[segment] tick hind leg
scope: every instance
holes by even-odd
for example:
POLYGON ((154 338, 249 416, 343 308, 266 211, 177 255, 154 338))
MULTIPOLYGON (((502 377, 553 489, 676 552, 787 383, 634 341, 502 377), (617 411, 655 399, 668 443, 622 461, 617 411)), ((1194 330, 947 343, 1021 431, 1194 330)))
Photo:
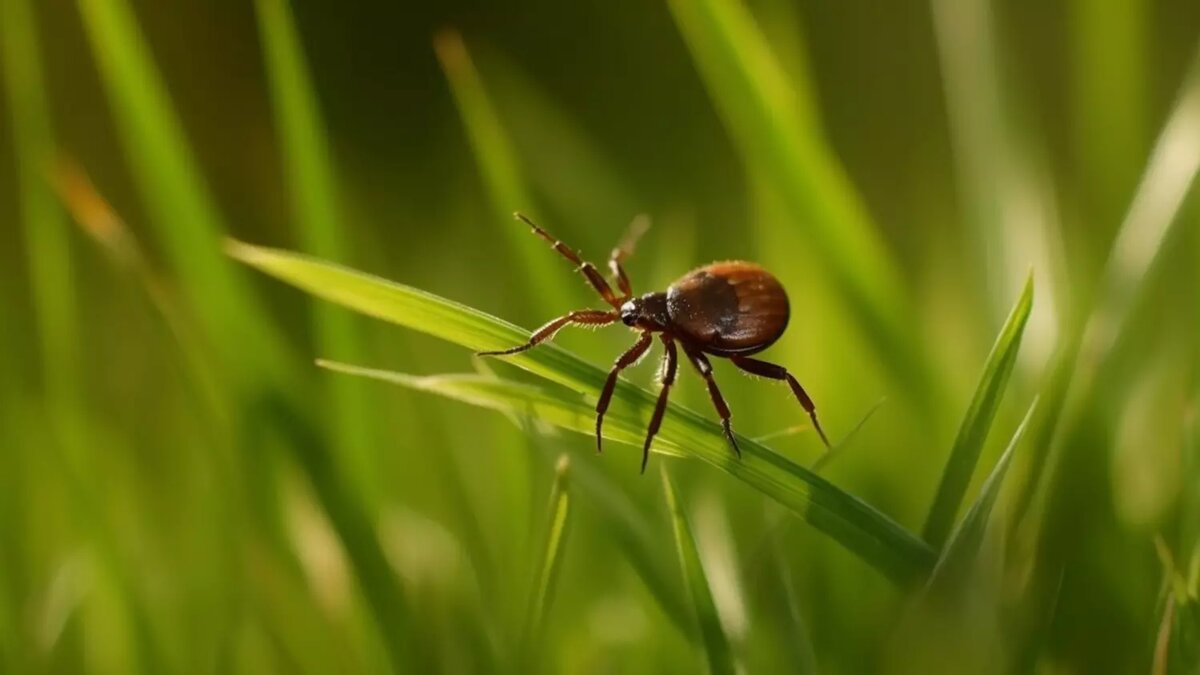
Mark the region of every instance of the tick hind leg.
POLYGON ((732 432, 730 419, 731 413, 725 401, 713 376, 712 364, 701 351, 687 348, 685 342, 685 350, 689 358, 701 376, 705 379, 710 397, 721 419, 722 428, 725 436, 737 456, 741 457, 740 449, 732 432))
POLYGON ((669 397, 670 390, 675 380, 677 369, 677 352, 675 342, 665 334, 660 336, 665 348, 661 380, 662 387, 648 429, 643 448, 641 471, 644 474, 648 461, 651 444, 661 425, 662 420, 669 397))
POLYGON ((782 366, 759 360, 745 357, 733 356, 731 360, 737 367, 748 373, 787 382, 798 400, 811 419, 814 427, 826 447, 830 448, 830 444, 818 421, 815 405, 798 381, 782 366))
POLYGON ((610 306, 618 309, 624 301, 617 298, 612 288, 592 263, 582 260, 578 253, 553 236, 526 216, 518 212, 514 214, 514 217, 530 226, 538 236, 551 243, 552 247, 561 255, 576 266, 577 270, 583 274, 588 282, 610 306))
POLYGON ((644 355, 651 345, 653 339, 651 334, 647 332, 642 334, 638 341, 615 361, 602 390, 596 406, 597 415, 595 428, 597 448, 598 453, 602 448, 602 438, 601 434, 603 419, 609 405, 619 373, 624 369, 634 364, 644 355))
POLYGON ((567 325, 601 326, 613 323, 619 319, 619 315, 614 312, 599 310, 577 310, 555 319, 547 323, 535 331, 526 343, 512 348, 503 350, 478 352, 478 356, 501 356, 514 354, 525 351, 551 338, 562 328, 567 325))

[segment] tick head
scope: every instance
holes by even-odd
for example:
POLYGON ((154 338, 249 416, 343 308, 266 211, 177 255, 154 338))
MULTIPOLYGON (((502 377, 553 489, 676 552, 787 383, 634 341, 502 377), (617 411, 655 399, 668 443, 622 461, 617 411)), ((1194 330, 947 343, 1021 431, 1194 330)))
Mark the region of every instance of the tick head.
POLYGON ((639 299, 631 299, 623 304, 620 309, 620 314, 622 322, 626 325, 632 327, 636 325, 641 312, 639 305, 639 299))
POLYGON ((649 293, 642 296, 630 299, 619 308, 621 320, 625 325, 645 330, 658 331, 664 330, 668 321, 666 306, 666 296, 662 293, 649 293))

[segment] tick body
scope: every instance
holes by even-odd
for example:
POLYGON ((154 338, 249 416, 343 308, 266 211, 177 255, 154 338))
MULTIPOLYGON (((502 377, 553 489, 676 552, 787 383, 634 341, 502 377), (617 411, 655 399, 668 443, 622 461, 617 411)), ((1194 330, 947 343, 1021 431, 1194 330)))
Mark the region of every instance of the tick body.
POLYGON ((730 411, 716 383, 709 356, 729 359, 736 367, 750 374, 787 382, 827 447, 829 443, 817 420, 815 405, 796 379, 784 367, 749 357, 771 346, 785 331, 791 313, 786 292, 776 278, 755 263, 739 261, 717 262, 693 270, 670 285, 666 291, 635 296, 621 263, 631 252, 639 232, 633 231, 610 255, 609 268, 621 295, 617 294, 593 264, 583 261, 578 254, 520 213, 515 216, 533 228, 534 232, 551 243, 556 250, 574 264, 612 310, 575 310, 536 329, 527 343, 507 350, 480 353, 488 357, 520 353, 552 338, 565 325, 600 326, 620 321, 641 334, 637 342, 614 362, 597 403, 596 440, 600 450, 602 423, 620 372, 638 361, 649 350, 656 334, 664 346, 661 389, 645 440, 641 468, 644 473, 653 438, 659 429, 676 373, 679 347, 705 381, 724 433, 736 455, 741 455, 731 428, 730 411))

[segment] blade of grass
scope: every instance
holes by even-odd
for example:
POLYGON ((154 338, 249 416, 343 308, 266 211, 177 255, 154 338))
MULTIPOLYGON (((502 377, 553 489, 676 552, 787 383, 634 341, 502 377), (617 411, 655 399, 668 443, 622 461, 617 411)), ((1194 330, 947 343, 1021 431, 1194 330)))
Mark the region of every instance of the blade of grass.
POLYGON ((770 559, 776 575, 786 611, 788 622, 784 635, 787 640, 787 652, 792 656, 795 672, 801 675, 816 675, 819 671, 811 634, 797 595, 792 571, 788 563, 780 533, 776 531, 770 537, 770 559))
POLYGON ((616 539, 626 560, 642 580, 665 614, 686 638, 695 638, 690 628, 690 616, 674 579, 660 562, 657 555, 658 539, 644 511, 638 508, 628 494, 606 475, 587 463, 581 462, 572 467, 573 482, 586 497, 585 504, 600 514, 607 524, 605 532, 616 539))
POLYGON ((940 549, 952 527, 973 474, 1017 357, 1023 332, 1031 310, 1033 301, 1033 278, 1031 273, 1018 300, 1011 311, 987 359, 982 376, 955 440, 924 530, 924 539, 934 547, 940 549))
POLYGON ((61 158, 55 166, 52 177, 61 199, 82 231, 98 245, 117 269, 128 276, 130 280, 145 296, 162 321, 177 349, 187 381, 206 410, 212 413, 215 426, 228 430, 231 414, 220 390, 220 385, 213 377, 210 355, 203 348, 178 299, 151 267, 138 240, 120 216, 98 192, 86 173, 70 159, 61 158))
MULTIPOLYGON (((967 230, 974 245, 968 258, 975 263, 962 271, 976 274, 982 322, 990 332, 1000 322, 1004 308, 1000 301, 1019 285, 1031 266, 1041 288, 1051 289, 1050 278, 1066 278, 1057 268, 1056 243, 1060 238, 1049 173, 1039 160, 1042 153, 1035 151, 1045 145, 1019 121, 1017 112, 1023 107, 1017 89, 1007 85, 1001 66, 1002 47, 998 44, 996 11, 988 0, 931 0, 948 118, 967 230)), ((1054 336, 1055 318, 1052 294, 1044 292, 1032 319, 1031 338, 1044 335, 1049 339, 1054 336)))
POLYGON ((576 231, 612 232, 614 244, 621 226, 639 212, 640 197, 603 150, 562 104, 509 58, 484 44, 475 49, 481 77, 496 94, 493 99, 500 117, 509 133, 531 187, 555 213, 570 214, 576 231))
MULTIPOLYGON (((315 254, 337 259, 346 257, 348 245, 343 236, 331 153, 292 12, 288 0, 258 0, 255 4, 267 71, 272 90, 276 123, 284 153, 293 216, 298 224, 302 248, 315 254)), ((382 489, 380 472, 373 470, 371 433, 375 416, 362 383, 342 379, 329 382, 329 399, 336 427, 339 450, 346 458, 352 480, 366 491, 374 503, 382 489)), ((349 360, 360 360, 363 354, 362 337, 353 316, 341 308, 315 302, 312 311, 317 345, 321 352, 349 360)))
POLYGON ((678 500, 677 492, 665 468, 661 471, 665 494, 674 530, 677 550, 684 579, 691 596, 708 662, 710 672, 714 674, 736 673, 737 669, 728 639, 721 624, 704 569, 695 542, 689 520, 678 500))
MULTIPOLYGON (((578 462, 571 466, 571 484, 584 495, 583 504, 604 520, 603 532, 614 538, 627 560, 649 590, 666 616, 672 621, 685 637, 694 638, 690 629, 690 617, 676 586, 672 583, 674 579, 659 562, 657 554, 659 537, 643 510, 636 505, 629 495, 602 467, 586 462, 578 462)), ((534 433, 537 429, 528 422, 530 417, 509 411, 508 417, 520 428, 528 433, 534 433)), ((495 374, 484 368, 480 375, 494 378, 495 374)), ((331 365, 324 361, 318 361, 319 366, 331 365)), ((546 444, 540 444, 547 451, 546 444)))
POLYGON ((1132 202, 1110 250, 1110 255, 1082 329, 1075 327, 1069 330, 1055 361, 1032 433, 1033 454, 1014 508, 1019 522, 1039 494, 1048 494, 1047 470, 1059 431, 1073 426, 1088 397, 1094 396, 1097 375, 1114 346, 1129 327, 1128 321, 1135 299, 1143 293, 1151 269, 1179 220, 1179 212, 1200 168, 1200 48, 1194 54, 1178 98, 1156 142, 1132 202))
POLYGON ((533 591, 530 595, 523 642, 524 663, 536 670, 537 648, 543 637, 545 619, 551 607, 557 587, 557 582, 570 526, 571 510, 571 498, 568 489, 568 474, 571 466, 568 456, 562 455, 557 463, 550 497, 541 565, 536 578, 533 591))
POLYGON ((668 5, 703 78, 746 162, 770 181, 769 187, 783 199, 797 227, 796 239, 816 252, 814 258, 822 267, 882 362, 891 368, 899 383, 911 389, 924 411, 933 410, 932 370, 912 333, 910 305, 897 266, 882 244, 865 208, 820 130, 814 100, 808 88, 790 83, 744 5, 730 0, 672 0, 668 5))
POLYGON ((1074 0, 1068 3, 1067 38, 1071 71, 1070 84, 1072 147, 1079 184, 1076 189, 1081 198, 1082 216, 1089 223, 1088 236, 1078 241, 1087 257, 1078 261, 1093 271, 1098 270, 1111 236, 1120 224, 1117 219, 1136 185, 1138 166, 1145 156, 1148 129, 1145 116, 1151 98, 1147 66, 1147 38, 1153 34, 1149 24, 1150 6, 1136 2, 1095 2, 1091 0, 1074 0), (1104 138, 1105 142, 1097 143, 1096 138, 1104 138))
MULTIPOLYGON (((578 302, 561 283, 549 283, 563 278, 568 270, 566 263, 549 253, 528 234, 528 228, 511 222, 513 212, 533 210, 535 203, 511 142, 490 98, 461 36, 457 31, 446 29, 436 35, 434 41, 435 51, 449 84, 477 161, 489 196, 491 221, 502 229, 501 233, 520 263, 513 266, 515 274, 521 278, 526 289, 536 289, 534 311, 541 306, 563 308, 578 302)), ((560 228, 547 224, 550 232, 558 232, 560 228)))
POLYGON ((55 148, 33 7, 28 0, 6 0, 0 3, 0 50, 8 107, 11 115, 13 148, 16 160, 19 216, 22 223, 38 341, 43 382, 48 399, 58 404, 68 401, 79 391, 77 374, 79 370, 78 333, 73 285, 73 265, 70 254, 67 223, 43 174, 54 158, 55 148))
POLYGON ((251 409, 246 416, 247 451, 260 451, 267 431, 275 432, 288 441, 289 447, 304 473, 345 549, 363 598, 379 632, 394 672, 430 672, 427 662, 429 645, 422 640, 420 628, 409 613, 405 595, 388 562, 370 517, 355 493, 347 484, 332 460, 333 456, 321 431, 305 418, 280 394, 269 393, 250 403, 251 409))
POLYGON ((992 470, 982 488, 979 496, 949 538, 928 582, 927 589, 940 592, 962 580, 973 565, 983 541, 991 513, 998 498, 1001 486, 1012 460, 1016 447, 1021 443, 1038 404, 1035 399, 1010 439, 1009 444, 992 470))
POLYGON ((184 293, 200 319, 209 339, 222 355, 224 367, 237 366, 230 374, 265 373, 284 376, 287 351, 243 278, 220 254, 220 241, 225 228, 169 100, 169 96, 127 0, 78 0, 82 20, 113 111, 114 119, 139 192, 171 264, 180 277, 184 293))
MULTIPOLYGON (((743 455, 740 461, 733 456, 713 421, 673 404, 665 415, 660 437, 687 452, 746 482, 790 507, 894 580, 905 584, 925 575, 933 561, 932 551, 921 541, 871 507, 771 450, 749 439, 739 439, 743 455)), ((517 327, 473 309, 426 292, 293 253, 230 242, 229 251, 235 258, 308 292, 372 316, 479 351, 497 349, 520 343, 528 334, 517 327)), ((606 372, 551 344, 507 358, 512 364, 581 393, 596 397, 606 378, 606 372)), ((614 396, 614 408, 640 412, 647 420, 657 398, 646 390, 621 381, 614 396)))
POLYGON ((37 430, 39 450, 46 450, 55 476, 69 486, 69 512, 79 534, 95 549, 103 582, 110 583, 115 590, 119 620, 128 624, 130 672, 166 672, 171 670, 155 645, 154 623, 123 560, 112 525, 90 483, 103 475, 91 451, 92 428, 85 414, 81 380, 80 341, 68 226, 44 173, 53 163, 55 148, 38 39, 38 28, 33 5, 26 0, 0 0, 0 61, 12 121, 18 185, 19 215, 24 229, 40 357, 46 416, 41 425, 31 424, 28 429, 37 430))

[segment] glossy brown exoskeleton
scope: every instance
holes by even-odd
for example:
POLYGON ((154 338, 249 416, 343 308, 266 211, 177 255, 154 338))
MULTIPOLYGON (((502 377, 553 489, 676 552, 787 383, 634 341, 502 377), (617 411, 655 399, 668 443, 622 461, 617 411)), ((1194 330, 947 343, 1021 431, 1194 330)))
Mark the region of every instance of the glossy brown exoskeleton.
POLYGON ((479 353, 485 357, 520 353, 552 338, 565 325, 602 326, 620 321, 642 334, 636 343, 615 361, 597 402, 596 441, 600 450, 602 423, 620 371, 637 362, 649 349, 657 332, 665 348, 660 392, 644 444, 641 468, 644 473, 652 441, 660 426, 677 368, 677 343, 706 382, 711 399, 721 419, 724 434, 739 457, 741 453, 731 429, 729 409, 715 381, 708 355, 729 359, 737 367, 751 374, 787 382, 825 444, 830 445, 818 422, 814 403, 796 379, 784 367, 749 357, 771 346, 783 333, 789 321, 789 301, 778 279, 754 263, 738 261, 718 262, 693 270, 669 286, 667 290, 634 297, 631 285, 621 263, 631 252, 637 233, 633 233, 610 256, 609 267, 621 293, 619 297, 592 263, 583 261, 578 254, 519 212, 515 217, 532 227, 535 233, 551 243, 556 251, 572 262, 612 309, 608 310, 577 310, 555 319, 536 330, 525 344, 505 350, 479 353))

